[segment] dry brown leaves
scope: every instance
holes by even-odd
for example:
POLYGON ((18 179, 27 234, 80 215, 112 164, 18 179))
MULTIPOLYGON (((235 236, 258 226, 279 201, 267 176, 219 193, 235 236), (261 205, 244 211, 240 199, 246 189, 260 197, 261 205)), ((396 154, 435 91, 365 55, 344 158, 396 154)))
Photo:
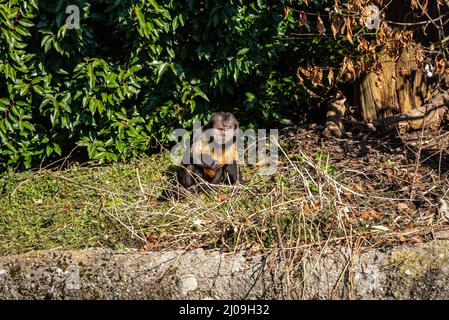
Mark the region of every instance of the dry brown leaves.
MULTIPOLYGON (((306 78, 313 88, 326 85, 322 82, 327 80, 327 85, 332 86, 339 80, 353 81, 366 72, 375 72, 382 69, 381 65, 382 55, 387 54, 394 61, 398 61, 404 49, 410 46, 413 42, 413 31, 402 28, 393 28, 385 21, 381 22, 379 28, 373 33, 358 32, 364 27, 364 22, 367 17, 366 8, 373 3, 367 0, 350 0, 345 3, 345 8, 340 8, 338 0, 334 0, 333 6, 326 16, 316 13, 299 12, 298 18, 299 26, 302 27, 306 25, 311 15, 315 16, 317 35, 327 36, 326 32, 329 28, 335 41, 339 38, 346 38, 351 45, 357 45, 356 52, 357 59, 346 55, 340 65, 322 67, 314 65, 299 68, 297 74, 299 84, 307 86, 306 78)), ((435 71, 441 74, 449 74, 449 66, 443 57, 436 60, 435 71)), ((429 4, 428 0, 410 0, 410 9, 418 9, 425 13, 429 4)), ((419 67, 423 67, 427 58, 423 50, 418 48, 416 52, 416 62, 419 67)), ((388 8, 389 1, 376 1, 381 13, 388 8)), ((401 74, 406 77, 410 71, 403 69, 401 74)), ((309 3, 304 0, 305 5, 309 3)))

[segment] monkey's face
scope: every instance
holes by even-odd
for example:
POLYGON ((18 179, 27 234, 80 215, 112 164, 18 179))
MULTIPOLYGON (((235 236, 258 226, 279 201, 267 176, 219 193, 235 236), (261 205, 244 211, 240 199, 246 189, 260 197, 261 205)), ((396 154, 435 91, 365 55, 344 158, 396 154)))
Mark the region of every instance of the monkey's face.
POLYGON ((219 144, 225 144, 229 142, 232 142, 236 133, 236 131, 233 125, 231 126, 221 125, 214 128, 212 128, 214 141, 219 144))
POLYGON ((212 116, 207 127, 211 129, 214 143, 223 145, 224 144, 233 143, 235 137, 237 133, 237 130, 239 127, 238 121, 232 113, 222 112, 215 112, 212 116))

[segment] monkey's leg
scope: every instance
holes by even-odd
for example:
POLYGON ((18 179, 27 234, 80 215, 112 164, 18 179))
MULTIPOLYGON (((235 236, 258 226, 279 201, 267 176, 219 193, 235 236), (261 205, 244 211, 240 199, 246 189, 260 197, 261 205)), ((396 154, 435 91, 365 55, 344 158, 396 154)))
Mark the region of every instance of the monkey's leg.
POLYGON ((222 167, 215 170, 215 174, 210 181, 211 184, 218 184, 222 182, 223 182, 224 178, 224 168, 222 167))
POLYGON ((186 188, 190 187, 193 183, 193 178, 189 172, 188 171, 189 169, 187 168, 191 165, 188 165, 180 170, 178 175, 178 179, 182 186, 183 186, 186 188))
POLYGON ((189 164, 190 165, 186 165, 180 173, 180 182, 186 189, 193 187, 191 186, 196 186, 198 177, 203 178, 203 174, 202 173, 195 165, 189 164))
POLYGON ((232 184, 236 184, 237 182, 241 182, 239 166, 234 160, 234 163, 229 165, 226 165, 224 169, 227 174, 227 178, 229 179, 229 183, 232 184))

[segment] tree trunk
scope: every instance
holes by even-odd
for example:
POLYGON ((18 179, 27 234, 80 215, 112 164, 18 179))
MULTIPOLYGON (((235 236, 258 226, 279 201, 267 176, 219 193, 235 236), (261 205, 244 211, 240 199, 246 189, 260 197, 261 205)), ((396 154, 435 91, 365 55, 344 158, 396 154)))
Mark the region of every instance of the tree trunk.
POLYGON ((414 109, 421 107, 426 99, 430 98, 428 87, 425 81, 423 72, 418 69, 415 57, 416 47, 411 46, 403 50, 403 51, 398 61, 394 61, 388 54, 384 54, 381 60, 382 69, 379 73, 371 72, 366 74, 360 79, 356 85, 355 101, 361 108, 363 120, 370 123, 375 120, 390 117, 397 114, 403 113, 407 113, 414 109))
MULTIPOLYGON (((354 104, 360 106, 363 120, 370 123, 375 120, 382 119, 399 114, 415 114, 417 109, 422 111, 424 102, 433 97, 426 81, 425 70, 418 66, 416 58, 416 51, 421 45, 428 47, 431 43, 439 45, 443 36, 449 32, 449 23, 441 29, 437 28, 436 24, 430 23, 424 26, 413 24, 422 22, 426 18, 436 19, 449 12, 449 2, 425 1, 426 15, 422 14, 421 8, 412 9, 409 1, 394 0, 389 3, 388 8, 385 12, 385 20, 404 24, 403 25, 391 24, 392 28, 413 31, 414 44, 404 48, 396 62, 385 51, 381 59, 382 69, 377 73, 371 72, 363 75, 356 85, 354 104)), ((433 124, 437 125, 438 120, 432 119, 433 124)))

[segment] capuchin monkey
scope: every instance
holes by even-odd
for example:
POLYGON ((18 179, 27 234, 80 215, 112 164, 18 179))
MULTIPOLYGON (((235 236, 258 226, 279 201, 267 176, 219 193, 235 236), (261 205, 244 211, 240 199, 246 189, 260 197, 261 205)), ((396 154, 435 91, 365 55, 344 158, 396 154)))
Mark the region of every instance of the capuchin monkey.
POLYGON ((186 188, 194 187, 203 180, 212 184, 218 184, 222 182, 226 182, 233 184, 241 181, 240 179, 238 155, 237 144, 239 124, 236 118, 232 113, 224 112, 216 112, 211 117, 207 125, 203 126, 201 135, 193 138, 183 157, 183 164, 178 173, 178 180, 186 188))

